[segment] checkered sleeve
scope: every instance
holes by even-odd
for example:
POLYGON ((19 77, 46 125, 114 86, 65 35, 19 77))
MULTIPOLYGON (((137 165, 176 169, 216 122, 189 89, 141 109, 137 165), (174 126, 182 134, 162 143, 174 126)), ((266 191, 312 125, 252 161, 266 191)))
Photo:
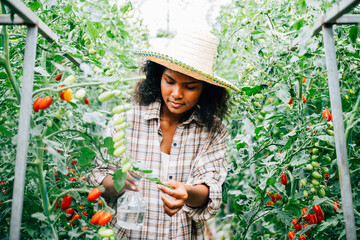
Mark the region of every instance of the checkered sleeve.
MULTIPOLYGON (((117 168, 114 164, 108 163, 104 163, 101 158, 99 152, 95 158, 95 168, 89 173, 85 175, 86 182, 90 184, 90 185, 97 186, 101 185, 103 181, 106 176, 111 175, 117 170, 117 168)), ((116 132, 116 131, 113 125, 114 119, 110 119, 108 126, 105 130, 103 134, 104 139, 107 137, 112 137, 116 132)), ((101 150, 102 154, 105 159, 109 159, 109 155, 107 154, 107 150, 108 149, 104 148, 101 150)))
POLYGON ((215 216, 222 202, 222 185, 225 180, 227 173, 226 146, 227 131, 224 125, 217 134, 213 138, 209 138, 209 141, 204 148, 201 154, 198 155, 195 162, 196 164, 188 181, 187 184, 193 185, 204 184, 209 187, 209 201, 202 207, 195 208, 185 205, 182 209, 196 222, 205 221, 215 216))

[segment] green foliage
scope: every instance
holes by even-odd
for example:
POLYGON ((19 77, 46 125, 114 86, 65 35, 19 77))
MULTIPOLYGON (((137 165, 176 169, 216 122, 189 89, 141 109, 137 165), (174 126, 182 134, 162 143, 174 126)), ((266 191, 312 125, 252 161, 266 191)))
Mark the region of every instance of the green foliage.
MULTIPOLYGON (((59 37, 56 43, 51 43, 41 35, 38 36, 35 67, 33 101, 38 97, 52 96, 53 102, 49 107, 38 112, 32 111, 23 211, 21 239, 99 239, 97 232, 98 226, 88 223, 96 209, 100 208, 112 212, 103 199, 103 205, 88 202, 85 197, 89 189, 84 179, 85 174, 93 169, 95 156, 106 162, 118 163, 120 159, 113 157, 112 140, 103 138, 104 129, 113 115, 110 111, 112 107, 129 102, 129 91, 139 73, 133 70, 137 67, 137 57, 131 52, 147 42, 147 34, 138 13, 129 2, 122 5, 113 1, 77 1, 69 0, 55 1, 25 1, 26 5, 59 37), (63 210, 54 207, 61 201, 65 194, 71 195, 74 199, 71 206, 82 218, 71 225, 63 210), (98 96, 104 91, 112 91, 116 97, 105 103, 98 102, 98 96), (72 101, 63 101, 59 97, 64 89, 72 90, 72 101), (65 56, 75 57, 81 62, 81 66, 75 66, 65 56), (70 76, 76 76, 71 78, 75 82, 66 82, 65 79, 70 76), (75 93, 80 89, 85 92, 85 96, 75 93), (109 148, 108 154, 104 153, 103 148, 109 148), (86 105, 84 98, 88 99, 90 103, 86 105)), ((0 202, 0 229, 3 238, 9 238, 10 214, 11 210, 17 137, 19 112, 19 88, 21 84, 26 36, 26 28, 22 26, 2 27, 0 70, 0 146, 0 179, 1 183, 0 202)), ((5 8, 6 13, 10 13, 10 9, 5 8)))
MULTIPOLYGON (((345 225, 337 220, 343 216, 334 213, 332 202, 341 199, 331 121, 327 124, 321 115, 324 108, 330 109, 330 104, 324 51, 321 33, 313 37, 309 36, 311 24, 331 6, 332 1, 295 1, 291 2, 275 0, 261 1, 242 1, 238 0, 223 8, 215 27, 220 40, 218 65, 217 72, 226 79, 232 79, 241 89, 241 93, 233 93, 234 106, 229 116, 229 130, 231 138, 228 154, 229 160, 228 176, 223 188, 224 208, 218 216, 224 235, 232 239, 262 239, 287 238, 287 233, 295 230, 291 223, 292 218, 301 219, 301 208, 305 207, 310 209, 319 202, 325 214, 325 220, 318 225, 311 228, 311 236, 307 239, 341 239, 345 225), (318 179, 319 185, 312 187, 316 191, 310 192, 313 173, 304 167, 316 159, 323 168, 316 169, 322 177, 329 169, 329 175, 318 179), (273 203, 267 194, 270 190, 274 194, 279 192, 283 199, 273 203), (285 172, 289 180, 286 186, 281 184, 280 177, 285 172), (296 39, 305 39, 307 35, 309 40, 300 42, 295 49, 293 45, 296 39), (307 179, 308 184, 304 187, 299 185, 299 179, 307 179), (303 195, 303 190, 308 190, 308 198, 303 195)), ((347 151, 349 155, 350 172, 356 172, 359 166, 360 143, 357 137, 360 132, 359 125, 353 122, 359 117, 359 52, 360 48, 358 26, 336 26, 334 35, 337 48, 338 69, 341 74, 340 82, 346 133, 347 151)), ((357 182, 360 178, 354 174, 351 176, 356 222, 360 221, 358 213, 360 207, 357 182)))

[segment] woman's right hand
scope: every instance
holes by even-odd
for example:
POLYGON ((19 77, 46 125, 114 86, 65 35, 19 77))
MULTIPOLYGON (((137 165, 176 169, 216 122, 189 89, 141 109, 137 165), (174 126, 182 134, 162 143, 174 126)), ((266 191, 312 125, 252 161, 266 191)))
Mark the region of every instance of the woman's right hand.
POLYGON ((123 188, 120 192, 115 191, 113 176, 111 175, 106 176, 103 181, 102 184, 103 185, 105 189, 104 196, 107 197, 116 197, 122 193, 126 190, 137 191, 139 191, 139 181, 135 179, 135 175, 134 172, 132 176, 129 171, 127 174, 127 179, 123 188))

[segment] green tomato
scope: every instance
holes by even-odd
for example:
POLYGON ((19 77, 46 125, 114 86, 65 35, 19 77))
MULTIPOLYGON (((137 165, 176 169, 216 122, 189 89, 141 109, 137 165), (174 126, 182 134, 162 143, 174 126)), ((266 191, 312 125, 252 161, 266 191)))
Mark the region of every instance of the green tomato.
POLYGON ((127 111, 131 109, 130 105, 126 104, 127 105, 123 105, 117 106, 112 109, 112 113, 115 114, 119 114, 123 112, 127 111))
POLYGON ((116 130, 119 131, 124 129, 128 127, 130 125, 126 122, 125 122, 121 124, 116 126, 116 130))
POLYGON ((312 169, 313 171, 313 166, 311 164, 307 164, 306 167, 306 169, 311 171, 312 169))
POLYGON ((307 179, 301 179, 300 182, 300 186, 301 186, 305 187, 307 184, 307 179))
POLYGON ((53 125, 53 121, 50 119, 48 119, 47 121, 47 125, 50 129, 53 125))
POLYGON ((112 99, 114 95, 113 95, 112 91, 107 91, 102 93, 98 96, 98 100, 101 102, 107 101, 111 99, 111 97, 112 99))
POLYGON ((320 185, 320 187, 325 189, 327 187, 324 185, 320 185))
POLYGON ((59 109, 54 113, 56 114, 54 114, 57 119, 62 120, 63 118, 63 114, 61 110, 59 109))
POLYGON ((320 152, 319 151, 318 148, 313 148, 312 151, 313 154, 316 155, 320 152))
POLYGON ((84 98, 86 94, 86 93, 85 89, 81 88, 83 89, 79 89, 75 94, 75 98, 80 100, 84 98))
POLYGON ((118 157, 119 156, 123 154, 126 150, 126 146, 124 144, 122 145, 121 145, 117 148, 116 148, 114 152, 114 156, 118 157))
POLYGON ((328 173, 329 171, 330 170, 326 167, 322 167, 323 174, 324 173, 328 173))
POLYGON ((255 112, 255 109, 253 107, 251 107, 249 108, 250 112, 253 112, 251 113, 255 112))
POLYGON ((310 184, 309 187, 312 188, 315 186, 312 184, 310 184))
POLYGON ((322 175, 317 171, 313 171, 312 174, 313 177, 319 179, 323 178, 322 177, 322 175))
POLYGON ((320 168, 320 164, 318 162, 314 161, 310 164, 315 168, 320 168))
POLYGON ((316 192, 316 189, 315 188, 311 188, 310 190, 312 193, 316 192))
POLYGON ((331 129, 333 129, 333 125, 332 121, 328 121, 330 122, 327 122, 328 127, 331 129))
POLYGON ((126 118, 122 116, 117 118, 114 120, 114 125, 120 125, 126 121, 126 118))
POLYGON ((258 93, 254 95, 255 98, 260 99, 264 99, 264 96, 262 94, 258 94, 258 93))
POLYGON ((125 131, 121 130, 123 131, 118 131, 113 137, 113 141, 114 143, 119 141, 125 137, 125 131))
POLYGON ((115 149, 124 144, 125 144, 125 139, 121 139, 120 141, 116 142, 115 143, 113 147, 115 148, 113 149, 115 149))
POLYGON ((312 155, 311 158, 314 162, 315 161, 319 158, 319 155, 312 155))
POLYGON ((114 235, 114 231, 111 229, 109 229, 105 227, 101 227, 98 231, 98 234, 102 237, 110 237, 114 235))
POLYGON ((334 136, 334 131, 333 131, 329 129, 328 128, 327 132, 330 136, 334 136))
POLYGON ((112 74, 109 70, 106 70, 105 73, 106 76, 108 76, 112 74))
POLYGON ((318 181, 314 179, 312 180, 312 184, 316 186, 320 185, 319 181, 318 181))
POLYGON ((261 104, 257 102, 254 102, 253 105, 258 108, 262 107, 261 106, 261 104))
POLYGON ((307 190, 304 190, 303 193, 304 197, 308 197, 309 195, 307 190))
POLYGON ((321 188, 320 187, 319 192, 321 196, 325 196, 326 194, 325 190, 323 189, 325 188, 321 188))
POLYGON ((67 77, 66 78, 64 81, 64 83, 74 83, 76 81, 76 77, 73 75, 71 75, 67 77))
POLYGON ((131 170, 132 166, 133 165, 129 162, 125 163, 127 164, 122 165, 122 172, 125 173, 131 170))
POLYGON ((322 158, 328 163, 329 163, 333 160, 327 155, 322 158))
POLYGON ((320 198, 317 196, 313 196, 313 200, 316 200, 320 198))

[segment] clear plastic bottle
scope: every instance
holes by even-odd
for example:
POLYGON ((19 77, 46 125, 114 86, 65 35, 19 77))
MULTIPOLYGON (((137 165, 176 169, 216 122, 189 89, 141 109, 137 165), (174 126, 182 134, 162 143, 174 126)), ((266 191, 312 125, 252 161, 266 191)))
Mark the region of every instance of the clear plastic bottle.
MULTIPOLYGON (((145 201, 140 192, 132 191, 129 190, 124 192, 122 196, 118 199, 117 204, 117 222, 119 226, 126 229, 137 230, 141 230, 143 225, 144 217, 147 206, 145 201)), ((138 177, 137 180, 141 180, 138 177)))

